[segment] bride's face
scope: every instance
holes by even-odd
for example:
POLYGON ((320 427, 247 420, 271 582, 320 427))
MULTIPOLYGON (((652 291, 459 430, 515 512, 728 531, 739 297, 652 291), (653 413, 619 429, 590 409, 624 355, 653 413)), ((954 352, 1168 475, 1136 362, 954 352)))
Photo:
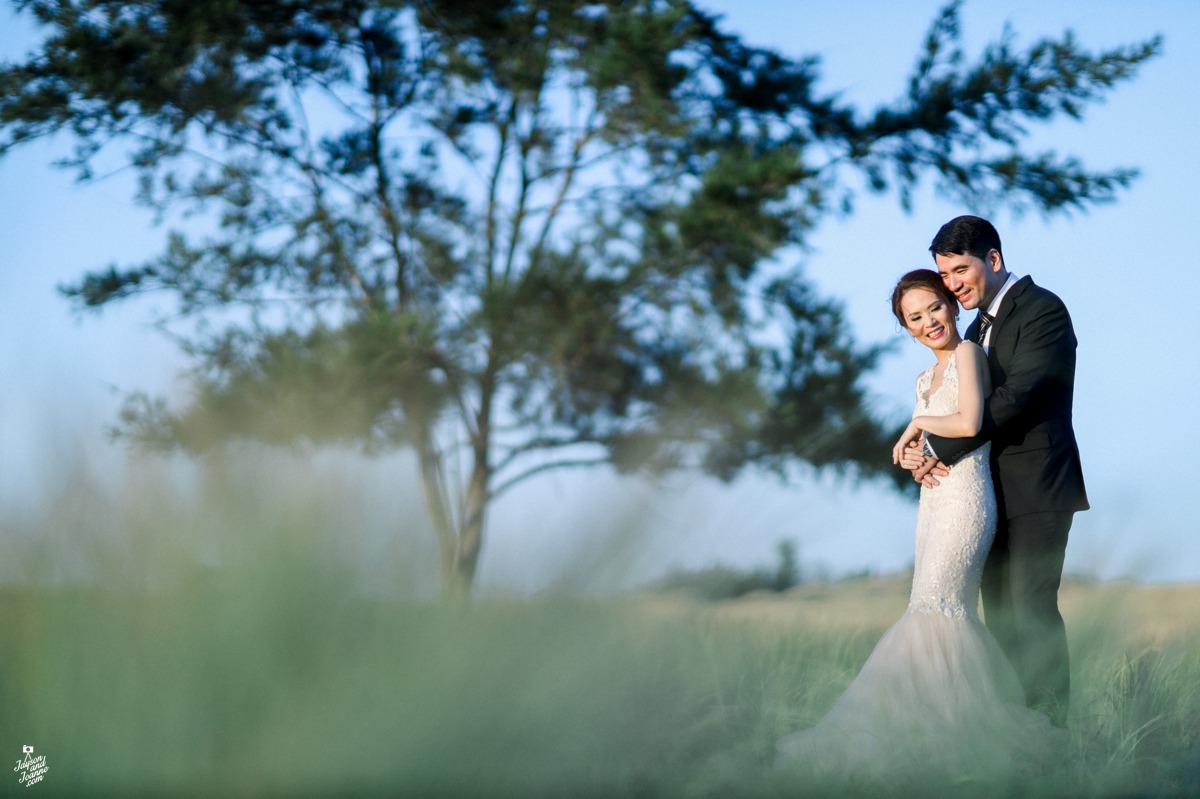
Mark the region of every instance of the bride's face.
POLYGON ((931 290, 923 288, 912 288, 901 297, 900 305, 907 330, 918 341, 935 350, 956 347, 960 340, 955 324, 956 309, 931 290))

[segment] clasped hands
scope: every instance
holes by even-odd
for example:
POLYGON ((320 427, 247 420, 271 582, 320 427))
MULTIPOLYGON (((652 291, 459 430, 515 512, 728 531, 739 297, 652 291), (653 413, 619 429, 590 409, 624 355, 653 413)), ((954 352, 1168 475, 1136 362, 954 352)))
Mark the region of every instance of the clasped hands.
POLYGON ((893 448, 893 463, 911 472, 915 481, 931 488, 940 484, 937 478, 949 475, 949 467, 941 461, 922 452, 921 430, 910 423, 893 448))

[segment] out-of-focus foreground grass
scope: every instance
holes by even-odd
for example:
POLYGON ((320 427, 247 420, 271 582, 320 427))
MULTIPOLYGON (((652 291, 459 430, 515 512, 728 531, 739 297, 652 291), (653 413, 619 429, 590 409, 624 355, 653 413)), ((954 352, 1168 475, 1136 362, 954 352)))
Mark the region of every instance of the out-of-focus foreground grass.
MULTIPOLYGON (((840 792, 840 786, 803 785, 770 769, 776 737, 816 721, 859 669, 881 632, 904 611, 904 579, 802 586, 789 594, 710 603, 663 595, 485 600, 454 608, 364 592, 340 550, 351 546, 322 504, 331 498, 308 484, 287 492, 262 491, 243 477, 205 484, 189 499, 156 489, 105 504, 95 497, 3 530, 6 557, 28 558, 29 571, 6 569, 10 582, 0 593, 0 752, 17 761, 24 743, 46 756, 49 772, 35 790, 46 796, 448 796, 513 797, 798 796, 840 792), (59 577, 47 559, 67 557, 66 547, 84 560, 75 577, 59 577), (127 535, 91 535, 88 527, 114 524, 127 535), (50 551, 30 543, 53 533, 60 537, 50 551)), ((915 785, 872 786, 870 793, 1054 796, 1194 795, 1200 757, 1200 589, 1074 584, 1065 591, 1075 682, 1072 760, 1058 773, 967 786, 915 785)))

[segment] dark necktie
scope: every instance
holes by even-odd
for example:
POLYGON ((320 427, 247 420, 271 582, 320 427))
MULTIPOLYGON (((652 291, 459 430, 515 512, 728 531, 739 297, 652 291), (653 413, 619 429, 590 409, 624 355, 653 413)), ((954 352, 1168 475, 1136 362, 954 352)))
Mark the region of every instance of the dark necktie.
POLYGON ((986 338, 987 332, 994 322, 994 317, 981 311, 978 321, 978 335, 977 342, 982 348, 986 338))

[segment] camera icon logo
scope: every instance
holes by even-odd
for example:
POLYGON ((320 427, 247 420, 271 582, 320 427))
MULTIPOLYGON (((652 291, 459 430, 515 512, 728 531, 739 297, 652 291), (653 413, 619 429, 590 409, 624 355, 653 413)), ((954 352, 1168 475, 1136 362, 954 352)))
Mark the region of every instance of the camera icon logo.
POLYGON ((34 747, 28 745, 24 745, 22 749, 23 754, 32 754, 34 750, 34 747))

